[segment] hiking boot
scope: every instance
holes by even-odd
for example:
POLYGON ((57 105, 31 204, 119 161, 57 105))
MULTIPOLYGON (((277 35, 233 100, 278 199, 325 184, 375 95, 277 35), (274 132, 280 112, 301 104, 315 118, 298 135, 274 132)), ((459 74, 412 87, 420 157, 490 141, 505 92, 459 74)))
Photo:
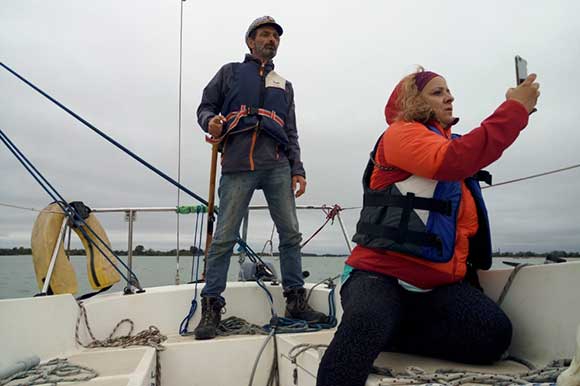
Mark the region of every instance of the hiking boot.
POLYGON ((217 328, 221 320, 221 311, 225 304, 219 297, 207 296, 209 297, 202 297, 201 301, 202 307, 202 312, 201 319, 198 325, 194 330, 194 335, 197 340, 214 339, 217 333, 217 328))
POLYGON ((306 300, 306 290, 303 288, 294 288, 284 291, 284 296, 286 299, 286 309, 285 316, 291 318, 303 320, 309 323, 328 323, 328 317, 324 314, 313 309, 309 306, 306 300))

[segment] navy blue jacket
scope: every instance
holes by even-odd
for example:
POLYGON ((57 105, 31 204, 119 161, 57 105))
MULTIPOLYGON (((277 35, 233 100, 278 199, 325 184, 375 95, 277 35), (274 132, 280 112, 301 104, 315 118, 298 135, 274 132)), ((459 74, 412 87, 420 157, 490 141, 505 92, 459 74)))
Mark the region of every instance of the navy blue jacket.
POLYGON ((207 132, 209 120, 216 115, 220 114, 230 118, 224 126, 225 131, 235 125, 222 144, 222 173, 269 169, 289 163, 291 167, 291 174, 305 176, 305 172, 301 161, 294 107, 294 93, 291 83, 275 74, 272 60, 265 64, 263 74, 260 75, 261 61, 247 54, 243 63, 229 63, 223 66, 204 89, 201 103, 197 111, 198 121, 203 130, 207 132), (256 115, 244 116, 236 122, 235 113, 240 110, 239 104, 246 103, 251 108, 265 107, 277 112, 275 119, 256 115), (258 79, 263 85, 264 79, 268 79, 262 90, 256 86, 258 79), (243 74, 244 79, 239 79, 239 74, 243 74))

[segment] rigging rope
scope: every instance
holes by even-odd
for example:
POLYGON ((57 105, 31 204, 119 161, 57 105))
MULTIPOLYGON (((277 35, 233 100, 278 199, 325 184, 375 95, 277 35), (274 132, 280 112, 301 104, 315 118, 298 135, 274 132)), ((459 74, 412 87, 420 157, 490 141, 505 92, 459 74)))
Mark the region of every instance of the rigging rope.
POLYGON ((197 205, 196 222, 194 233, 194 243, 192 253, 192 263, 191 282, 195 282, 194 291, 194 295, 188 313, 179 325, 179 334, 182 336, 188 336, 193 334, 187 330, 191 319, 195 313, 198 305, 197 299, 198 295, 199 271, 201 256, 201 245, 203 234, 203 228, 204 218, 207 208, 197 205))
MULTIPOLYGON (((179 75, 178 98, 178 150, 177 181, 181 185, 181 135, 182 113, 182 58, 183 36, 183 4, 185 0, 181 0, 180 3, 180 22, 179 45, 179 75)), ((177 286, 180 282, 179 270, 180 262, 180 216, 176 215, 176 226, 177 230, 176 239, 176 270, 175 283, 177 286)), ((178 187, 177 192, 177 207, 180 207, 180 195, 181 191, 178 187)))
POLYGON ((147 162, 126 147, 124 146, 80 116, 49 95, 0 61, 0 66, 2 67, 29 86, 63 110, 69 114, 112 144, 126 153, 131 157, 161 177, 170 183, 174 185, 197 200, 202 204, 207 205, 207 201, 170 177, 157 168, 147 162))
MULTIPOLYGON (((201 245, 203 234, 203 228, 204 224, 205 212, 201 212, 196 215, 195 229, 194 232, 193 244, 192 257, 192 269, 191 273, 190 282, 194 282, 195 279, 196 283, 198 278, 198 274, 196 271, 194 277, 194 266, 197 259, 197 265, 199 265, 199 259, 202 252, 201 245)), ((199 266, 197 268, 199 269, 199 266)))
POLYGON ((77 227, 86 239, 91 241, 95 247, 99 250, 116 271, 126 280, 136 286, 141 291, 143 291, 135 274, 130 269, 114 252, 90 226, 83 219, 74 206, 70 205, 30 161, 7 136, 0 128, 0 139, 17 159, 46 192, 59 206, 62 210, 64 215, 68 217, 75 227, 77 227), (92 234, 116 259, 120 263, 128 270, 131 280, 129 280, 121 270, 111 260, 98 244, 94 242, 85 229, 88 229, 92 234))
MULTIPOLYGON (((72 116, 84 125, 89 128, 115 146, 123 151, 131 157, 164 179, 197 200, 204 205, 208 205, 207 201, 189 189, 173 179, 163 172, 146 161, 102 131, 80 116, 49 95, 0 61, 0 66, 5 69, 30 87, 55 104, 60 108, 72 116)), ((236 241, 240 244, 245 244, 245 242, 238 237, 236 241)), ((218 213, 217 208, 214 209, 214 213, 218 213)), ((140 290, 141 288, 137 282, 137 286, 140 290)))
POLYGON ((334 223, 334 219, 339 213, 343 209, 337 204, 335 204, 332 208, 328 207, 325 205, 322 206, 322 210, 326 215, 326 219, 324 223, 301 245, 301 249, 302 248, 309 242, 325 227, 328 222, 332 220, 332 223, 334 223))

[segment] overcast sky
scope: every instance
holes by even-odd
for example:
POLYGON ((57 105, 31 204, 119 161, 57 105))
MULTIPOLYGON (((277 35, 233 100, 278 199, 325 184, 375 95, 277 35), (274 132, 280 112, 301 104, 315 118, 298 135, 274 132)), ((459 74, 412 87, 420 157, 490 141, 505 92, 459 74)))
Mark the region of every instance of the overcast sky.
MULTIPOLYGON (((489 168, 498 182, 580 163, 579 97, 580 83, 580 4, 576 1, 345 1, 227 2, 191 0, 183 3, 183 70, 181 152, 181 182, 206 199, 208 194, 210 150, 194 117, 203 87, 224 63, 241 60, 246 51, 243 35, 253 18, 270 14, 285 28, 275 62, 278 73, 293 82, 302 155, 307 174, 308 188, 298 204, 360 206, 362 199, 361 177, 370 149, 386 126, 382 110, 395 83, 419 64, 444 75, 455 97, 454 113, 462 119, 455 131, 463 134, 475 127, 505 99, 505 90, 515 83, 514 54, 527 58, 530 72, 537 72, 542 92, 536 113, 513 146, 489 168)), ((179 139, 178 110, 180 1, 93 1, 1 0, 0 5, 0 60, 53 96, 81 116, 171 176, 177 177, 179 139)), ((68 201, 79 200, 94 208, 113 207, 176 206, 176 189, 104 140, 4 70, 0 68, 0 127, 68 201)), ((546 251, 555 249, 580 250, 580 206, 580 168, 568 172, 486 190, 495 249, 546 251)), ((4 204, 43 209, 51 200, 2 144, 0 149, 0 247, 28 246, 36 212, 10 208, 4 204)), ((134 245, 163 249, 175 248, 176 219, 174 214, 141 214, 136 222, 134 245)), ((307 251, 342 253, 346 249, 337 223, 312 241, 307 251)), ((122 215, 100 214, 100 218, 116 248, 126 249, 127 229, 122 215)), ((252 214, 250 245, 259 251, 270 235, 271 225, 265 212, 252 214)), ((305 239, 325 220, 322 212, 299 212, 305 239)), ((181 246, 185 248, 192 244, 193 216, 181 217, 181 246)), ((343 212, 349 235, 353 234, 359 209, 343 212)), ((253 204, 265 203, 261 192, 256 193, 253 204)), ((182 194, 181 204, 194 204, 193 200, 182 194)))

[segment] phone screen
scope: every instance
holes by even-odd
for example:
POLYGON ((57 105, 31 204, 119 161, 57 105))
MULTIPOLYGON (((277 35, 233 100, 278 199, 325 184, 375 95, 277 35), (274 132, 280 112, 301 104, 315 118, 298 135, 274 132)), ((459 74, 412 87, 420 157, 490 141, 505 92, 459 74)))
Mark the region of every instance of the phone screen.
POLYGON ((516 79, 517 85, 521 84, 527 77, 528 76, 527 71, 527 61, 518 55, 516 55, 515 58, 516 75, 516 79))

